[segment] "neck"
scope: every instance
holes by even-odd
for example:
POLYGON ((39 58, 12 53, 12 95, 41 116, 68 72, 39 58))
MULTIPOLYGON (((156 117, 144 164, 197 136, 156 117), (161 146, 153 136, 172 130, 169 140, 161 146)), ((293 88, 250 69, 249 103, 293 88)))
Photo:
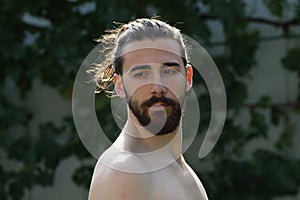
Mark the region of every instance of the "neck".
POLYGON ((165 135, 154 135, 142 127, 138 125, 129 117, 120 135, 116 141, 116 145, 127 151, 134 153, 146 155, 152 155, 146 159, 152 159, 150 160, 156 159, 177 160, 180 164, 181 162, 182 135, 182 131, 181 120, 177 129, 172 132, 165 135))

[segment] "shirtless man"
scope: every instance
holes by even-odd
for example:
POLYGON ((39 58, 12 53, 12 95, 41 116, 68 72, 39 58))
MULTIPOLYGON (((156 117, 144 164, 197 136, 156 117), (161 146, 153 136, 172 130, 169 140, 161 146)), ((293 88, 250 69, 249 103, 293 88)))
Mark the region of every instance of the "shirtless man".
POLYGON ((184 159, 181 152, 182 142, 182 116, 186 99, 186 94, 192 86, 192 68, 188 63, 186 48, 180 31, 164 22, 154 19, 138 19, 121 26, 101 38, 100 42, 111 51, 106 53, 106 59, 96 67, 96 79, 99 89, 111 94, 110 89, 113 83, 115 94, 127 101, 127 121, 119 136, 112 146, 103 153, 99 159, 95 168, 89 192, 89 200, 117 200, 121 199, 132 200, 208 200, 207 195, 199 179, 184 159))

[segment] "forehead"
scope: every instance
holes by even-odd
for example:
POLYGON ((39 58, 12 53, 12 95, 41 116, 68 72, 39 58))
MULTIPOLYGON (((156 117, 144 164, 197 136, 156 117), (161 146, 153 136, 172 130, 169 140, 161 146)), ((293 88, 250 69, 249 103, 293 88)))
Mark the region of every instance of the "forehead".
POLYGON ((141 64, 148 64, 152 63, 160 64, 166 62, 172 61, 174 62, 178 62, 183 65, 181 54, 182 54, 180 46, 175 40, 171 39, 166 39, 160 38, 162 39, 151 40, 147 40, 147 39, 139 41, 133 41, 125 45, 122 50, 123 64, 124 69, 125 69, 134 65, 141 64))
POLYGON ((160 50, 167 51, 171 53, 176 54, 179 56, 181 55, 180 47, 177 41, 174 40, 169 38, 159 38, 154 40, 146 39, 138 41, 134 41, 130 42, 125 45, 124 46, 121 53, 122 55, 127 54, 133 51, 145 49, 155 49, 160 50))

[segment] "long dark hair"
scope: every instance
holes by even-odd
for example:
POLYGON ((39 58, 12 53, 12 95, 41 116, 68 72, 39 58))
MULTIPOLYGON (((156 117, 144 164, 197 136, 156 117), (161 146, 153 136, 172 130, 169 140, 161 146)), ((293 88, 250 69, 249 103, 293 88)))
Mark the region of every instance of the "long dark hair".
POLYGON ((166 38, 173 39, 178 42, 181 49, 182 56, 184 64, 188 63, 187 62, 187 49, 183 38, 180 30, 160 20, 152 18, 151 19, 145 18, 140 18, 142 19, 137 19, 126 24, 122 24, 117 28, 112 30, 108 30, 107 33, 100 38, 95 41, 99 42, 102 46, 102 52, 100 52, 104 54, 104 59, 99 63, 94 63, 93 66, 94 80, 97 84, 97 88, 96 92, 104 91, 108 96, 112 96, 114 94, 113 89, 113 74, 116 73, 122 75, 122 70, 123 60, 121 54, 123 47, 127 44, 133 41, 137 41, 145 39, 149 39, 154 40, 160 38, 166 38))

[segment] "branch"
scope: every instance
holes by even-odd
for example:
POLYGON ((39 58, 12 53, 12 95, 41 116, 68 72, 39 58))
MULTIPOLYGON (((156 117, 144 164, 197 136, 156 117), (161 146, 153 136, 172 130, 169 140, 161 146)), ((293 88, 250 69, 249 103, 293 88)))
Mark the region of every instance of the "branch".
MULTIPOLYGON (((296 25, 300 25, 300 21, 299 20, 295 18, 285 21, 275 20, 267 19, 259 17, 253 17, 247 16, 246 15, 245 20, 251 23, 260 23, 277 27, 281 27, 286 33, 288 29, 291 26, 296 25)), ((201 20, 217 20, 217 18, 209 15, 203 14, 199 16, 200 21, 201 20)))
MULTIPOLYGON (((290 101, 286 101, 288 102, 283 102, 273 103, 269 106, 272 107, 276 107, 287 108, 296 107, 300 107, 300 102, 294 101, 296 102, 290 101)), ((244 105, 249 108, 252 109, 260 108, 263 107, 261 104, 257 103, 245 103, 244 105)))
POLYGON ((284 27, 282 28, 287 27, 293 25, 298 25, 300 24, 299 20, 298 20, 295 18, 285 21, 274 20, 268 19, 257 17, 246 17, 245 19, 250 22, 262 23, 264 24, 280 27, 284 27))

